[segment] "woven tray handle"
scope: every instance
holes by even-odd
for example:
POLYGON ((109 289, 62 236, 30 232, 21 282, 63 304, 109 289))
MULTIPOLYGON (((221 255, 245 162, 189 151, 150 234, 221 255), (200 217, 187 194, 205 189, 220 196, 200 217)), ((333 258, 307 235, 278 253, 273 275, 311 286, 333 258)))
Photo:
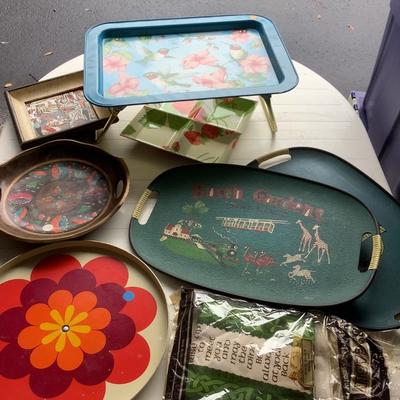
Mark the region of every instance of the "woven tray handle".
MULTIPOLYGON (((253 161, 247 165, 251 167, 259 168, 261 164, 267 161, 271 161, 276 158, 277 163, 285 161, 288 161, 292 156, 289 149, 285 148, 286 149, 280 149, 264 155, 257 158, 253 161), (287 156, 283 160, 279 160, 279 157, 287 156)), ((384 249, 383 242, 382 238, 380 234, 373 234, 372 237, 372 250, 368 270, 375 270, 378 268, 380 259, 384 249)), ((276 163, 271 162, 269 166, 276 165, 276 163)))

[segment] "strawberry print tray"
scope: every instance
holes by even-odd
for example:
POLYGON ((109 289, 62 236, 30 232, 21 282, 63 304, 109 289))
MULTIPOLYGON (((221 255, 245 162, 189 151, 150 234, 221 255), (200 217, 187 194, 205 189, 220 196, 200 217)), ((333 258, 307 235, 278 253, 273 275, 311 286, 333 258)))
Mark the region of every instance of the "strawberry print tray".
POLYGON ((238 97, 232 98, 164 103, 144 107, 130 123, 126 126, 121 135, 149 145, 193 159, 207 163, 227 161, 241 134, 245 129, 256 104, 253 100, 238 97))
POLYGON ((273 23, 265 17, 250 15, 238 15, 236 16, 225 16, 139 21, 115 22, 97 25, 87 31, 85 40, 84 81, 84 92, 89 101, 100 106, 121 106, 183 100, 231 97, 246 95, 267 95, 288 91, 297 85, 298 78, 284 45, 273 23))

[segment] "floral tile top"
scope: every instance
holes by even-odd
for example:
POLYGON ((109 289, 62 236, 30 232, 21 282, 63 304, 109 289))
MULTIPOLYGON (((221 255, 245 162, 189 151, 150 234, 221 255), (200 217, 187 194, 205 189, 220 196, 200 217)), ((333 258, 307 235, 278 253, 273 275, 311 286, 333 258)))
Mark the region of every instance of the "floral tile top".
POLYGON ((264 44, 258 32, 252 28, 247 30, 222 31, 203 33, 191 33, 151 36, 147 36, 116 38, 107 38, 103 40, 103 88, 105 97, 146 96, 150 94, 155 95, 171 92, 179 93, 192 92, 199 92, 212 89, 226 89, 243 88, 276 85, 278 80, 269 58, 264 44))

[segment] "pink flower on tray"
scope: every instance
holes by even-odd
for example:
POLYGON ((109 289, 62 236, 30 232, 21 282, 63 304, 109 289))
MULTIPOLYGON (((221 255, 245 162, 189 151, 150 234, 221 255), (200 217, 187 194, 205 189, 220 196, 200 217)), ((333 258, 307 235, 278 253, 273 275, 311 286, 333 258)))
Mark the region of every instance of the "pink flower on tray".
POLYGON ((196 108, 192 114, 191 118, 196 121, 198 121, 202 122, 207 118, 207 114, 206 110, 202 107, 198 107, 200 108, 196 108))
POLYGON ((240 62, 241 65, 243 69, 246 73, 254 74, 255 73, 264 73, 268 71, 269 65, 269 60, 265 57, 254 55, 250 55, 240 62))
POLYGON ((231 35, 231 39, 235 41, 243 43, 247 41, 249 39, 249 35, 247 31, 248 30, 235 30, 231 35))
POLYGON ((191 115, 197 103, 196 101, 180 101, 178 102, 172 102, 171 104, 174 109, 175 109, 182 115, 191 117, 193 115, 191 115))
POLYGON ((199 66, 200 65, 211 65, 211 66, 216 64, 216 58, 210 55, 208 50, 207 49, 203 51, 202 52, 190 54, 183 59, 182 63, 184 68, 187 69, 193 69, 199 66))
POLYGON ((232 84, 228 82, 225 82, 226 76, 226 72, 224 68, 219 68, 219 69, 212 73, 203 75, 201 76, 193 76, 193 81, 198 84, 204 86, 211 88, 227 88, 232 87, 232 84))
POLYGON ((124 58, 118 55, 112 55, 104 58, 103 62, 103 66, 104 70, 108 73, 116 72, 120 72, 125 70, 128 63, 128 61, 124 58))
POLYGON ((126 96, 133 94, 138 87, 140 83, 140 80, 132 76, 131 76, 124 74, 120 74, 120 81, 110 87, 109 90, 110 95, 115 97, 126 96))

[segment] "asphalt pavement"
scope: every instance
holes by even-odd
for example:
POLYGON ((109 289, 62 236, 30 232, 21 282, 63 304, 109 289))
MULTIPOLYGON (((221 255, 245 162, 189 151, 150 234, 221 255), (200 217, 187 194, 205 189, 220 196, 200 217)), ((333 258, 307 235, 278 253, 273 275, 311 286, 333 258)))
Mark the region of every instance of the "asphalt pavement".
MULTIPOLYGON (((62 63, 83 53, 85 31, 91 26, 108 21, 153 19, 175 17, 248 13, 262 15, 273 20, 281 34, 292 58, 306 65, 327 79, 346 97, 351 89, 366 90, 382 37, 389 10, 389 0, 164 0, 145 0, 139 1, 117 0, 109 1, 99 0, 73 1, 58 0, 52 1, 0 0, 0 84, 3 89, 16 87, 34 82, 62 63)), ((8 115, 3 95, 0 101, 0 124, 4 122, 8 115)))

